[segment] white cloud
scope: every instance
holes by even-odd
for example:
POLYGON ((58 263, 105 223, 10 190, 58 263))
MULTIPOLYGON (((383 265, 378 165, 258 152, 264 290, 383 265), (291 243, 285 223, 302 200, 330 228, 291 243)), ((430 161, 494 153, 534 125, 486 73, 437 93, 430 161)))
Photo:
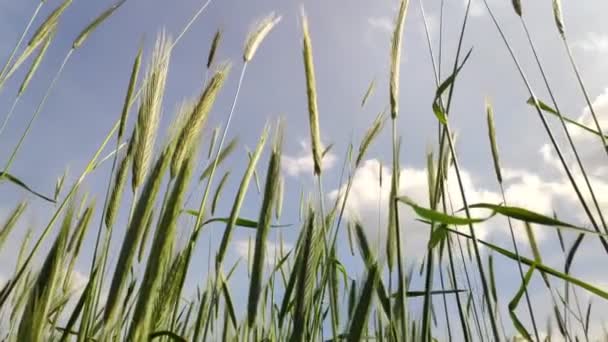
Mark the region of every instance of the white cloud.
MULTIPOLYGON (((596 97, 592 104, 593 109, 597 116, 600 127, 604 130, 605 134, 608 126, 608 88, 606 88, 603 93, 596 97)), ((572 136, 580 142, 587 142, 595 140, 597 144, 599 144, 600 138, 596 135, 586 131, 580 128, 571 126, 572 127, 572 136)), ((585 107, 582 112, 577 121, 581 124, 586 126, 594 130, 598 130, 589 108, 585 107)))
POLYGON ((485 9, 483 4, 480 0, 464 0, 464 7, 466 8, 467 5, 469 1, 471 1, 469 15, 473 17, 479 17, 485 14, 485 9))
POLYGON ((390 17, 386 16, 379 16, 375 17, 368 17, 368 24, 372 30, 379 33, 388 35, 392 33, 394 26, 393 21, 390 17))
MULTIPOLYGON (((281 260, 279 259, 284 256, 293 248, 292 244, 283 241, 282 250, 281 249, 281 244, 273 240, 268 239, 266 245, 266 255, 265 259, 267 268, 271 268, 275 266, 275 261, 281 260)), ((250 242, 251 244, 251 254, 255 248, 255 238, 252 238, 251 241, 247 240, 238 240, 234 241, 233 246, 234 249, 239 256, 248 261, 250 256, 249 254, 250 242)), ((250 257, 253 258, 253 253, 250 257)))
MULTIPOLYGON (((296 177, 304 175, 313 175, 314 169, 314 164, 311 149, 306 142, 302 141, 300 142, 301 150, 296 156, 282 155, 282 165, 283 169, 289 176, 296 177)), ((322 165, 323 170, 330 170, 334 165, 337 157, 330 151, 323 156, 322 165)))
POLYGON ((578 48, 585 52, 590 53, 604 53, 608 52, 608 35, 604 34, 600 34, 593 32, 588 32, 585 36, 585 38, 575 42, 573 45, 578 48))
POLYGON ((76 270, 73 270, 71 276, 69 286, 69 291, 71 292, 80 294, 84 289, 86 286, 89 279, 89 276, 80 272, 76 270))
MULTIPOLYGON (((517 169, 504 169, 505 195, 509 205, 521 207, 549 216, 556 210, 562 219, 587 227, 588 221, 566 176, 560 176, 556 179, 549 179, 529 170, 517 169), (558 208, 577 208, 560 212, 558 208)), ((383 170, 383 188, 379 187, 379 162, 375 160, 366 160, 356 173, 344 213, 347 219, 361 221, 368 233, 368 237, 381 247, 386 239, 387 206, 390 189, 391 172, 388 168, 383 170)), ((429 232, 427 226, 417 221, 414 212, 405 205, 400 205, 400 217, 404 227, 405 252, 410 256, 420 257, 424 254, 429 232)), ((429 207, 426 169, 406 167, 401 170, 401 183, 399 187, 399 195, 406 195, 422 206, 429 207)), ((460 170, 468 204, 483 202, 499 204, 503 202, 502 197, 498 191, 486 189, 478 184, 473 176, 466 170, 460 170)), ((479 238, 488 239, 494 237, 502 242, 505 247, 510 245, 507 221, 502 217, 497 216, 484 223, 474 225, 479 238)), ((453 210, 459 210, 463 205, 455 172, 451 169, 448 176, 448 190, 453 210)), ((604 211, 608 209, 608 183, 592 176, 591 181, 601 207, 604 211)), ((539 152, 543 157, 550 169, 560 166, 545 146, 539 152)), ((517 241, 528 241, 521 222, 513 221, 517 241)), ((550 228, 538 227, 535 231, 536 238, 541 242, 550 234, 550 228)), ((334 200, 345 191, 346 185, 331 192, 329 198, 334 200)), ((480 210, 472 210, 470 214, 474 217, 485 217, 489 212, 480 210)), ((580 186, 584 185, 581 173, 575 173, 575 178, 580 186)), ((588 203, 592 203, 589 195, 585 192, 588 203)), ((467 233, 469 227, 461 227, 467 233)))
MULTIPOLYGON (((391 171, 385 168, 382 173, 383 187, 379 187, 379 160, 366 160, 356 173, 345 210, 345 216, 349 219, 359 220, 367 230, 369 239, 376 245, 382 246, 386 238, 387 207, 390 191, 391 171)), ((409 256, 421 257, 424 253, 429 232, 428 226, 415 220, 415 215, 411 209, 404 205, 400 205, 400 218, 403 224, 405 235, 403 239, 406 252, 409 256)), ((401 183, 399 187, 399 195, 406 195, 420 205, 428 207, 428 191, 426 170, 406 167, 401 170, 401 183)), ((474 183, 470 173, 462 172, 463 183, 469 204, 482 202, 499 203, 500 199, 496 193, 481 188, 474 183)), ((451 200, 455 210, 463 207, 453 170, 449 176, 448 187, 451 196, 451 200)), ((487 223, 476 225, 476 234, 482 239, 501 227, 487 223)), ((346 190, 344 185, 341 189, 332 191, 329 196, 333 201, 346 190)), ((483 210, 472 210, 471 214, 475 217, 482 217, 488 214, 483 210)))

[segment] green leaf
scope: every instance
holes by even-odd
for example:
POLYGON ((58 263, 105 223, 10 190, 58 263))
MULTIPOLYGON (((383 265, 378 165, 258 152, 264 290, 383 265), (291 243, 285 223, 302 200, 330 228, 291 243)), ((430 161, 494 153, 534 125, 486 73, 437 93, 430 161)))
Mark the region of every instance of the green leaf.
MULTIPOLYGON (((604 299, 608 300, 608 292, 607 292, 600 288, 564 273, 543 264, 535 262, 534 260, 524 257, 520 255, 519 257, 514 253, 490 243, 477 238, 477 242, 498 253, 517 262, 530 266, 535 265, 536 269, 584 289, 604 299)), ((471 236, 453 229, 447 228, 450 232, 472 240, 471 236)))
POLYGON ((437 97, 433 103, 432 108, 435 115, 441 124, 446 125, 447 123, 447 117, 443 110, 438 102, 438 101, 437 97))
POLYGON ((578 232, 595 235, 606 236, 606 234, 600 233, 576 226, 538 213, 524 208, 510 206, 498 205, 487 203, 479 203, 468 206, 471 208, 478 208, 489 209, 496 213, 518 220, 526 222, 539 224, 549 226, 553 226, 559 229, 565 228, 574 230, 578 232))
MULTIPOLYGON (((595 135, 600 136, 601 134, 597 131, 593 129, 563 115, 561 115, 564 121, 574 125, 586 131, 595 135)), ((536 99, 539 108, 544 111, 555 116, 559 117, 560 115, 556 110, 540 100, 536 99)), ((534 100, 531 96, 526 102, 528 104, 535 107, 534 100)), ((605 135, 605 138, 608 138, 608 135, 605 135)))
POLYGON ((535 264, 532 264, 525 276, 523 281, 520 287, 515 295, 512 300, 508 303, 509 314, 514 325, 517 330, 522 336, 528 340, 532 340, 530 333, 528 332, 523 324, 516 315, 515 311, 530 281, 536 266, 535 264))
POLYGON ((457 69, 446 79, 440 84, 436 91, 435 97, 432 104, 433 111, 439 121, 443 124, 447 124, 447 115, 444 111, 440 102, 443 94, 455 81, 456 77, 461 70, 468 59, 473 49, 470 49, 466 55, 463 61, 457 69))
POLYGON ((448 233, 448 231, 444 228, 446 228, 445 224, 442 224, 433 231, 429 240, 428 247, 429 249, 433 249, 447 237, 448 233))
MULTIPOLYGON (((258 225, 256 221, 250 219, 242 218, 237 218, 236 225, 240 227, 247 228, 257 229, 258 225)), ((212 223, 220 222, 223 223, 229 223, 229 217, 220 217, 218 218, 212 218, 205 221, 200 225, 203 226, 212 223)), ((197 217, 199 212, 195 210, 184 210, 184 212, 192 216, 197 217)), ((271 225, 272 228, 281 228, 290 227, 292 224, 284 224, 280 225, 271 225)))
MULTIPOLYGON (((461 289, 456 289, 454 290, 440 290, 430 291, 430 294, 433 295, 454 294, 467 292, 467 290, 461 289)), ((425 291, 407 291, 406 293, 408 298, 411 297, 422 297, 425 295, 425 291)))
POLYGON ((31 188, 22 181, 16 177, 8 173, 0 171, 0 182, 2 179, 6 179, 12 183, 20 187, 34 195, 38 197, 51 203, 56 203, 56 201, 31 189, 31 188))
POLYGON ((397 200, 406 204, 411 207, 415 211, 418 216, 422 218, 430 221, 437 222, 447 225, 468 225, 473 223, 477 223, 484 222, 494 215, 491 215, 485 218, 466 218, 453 216, 440 212, 430 209, 422 207, 418 205, 406 196, 401 196, 397 198, 397 200))

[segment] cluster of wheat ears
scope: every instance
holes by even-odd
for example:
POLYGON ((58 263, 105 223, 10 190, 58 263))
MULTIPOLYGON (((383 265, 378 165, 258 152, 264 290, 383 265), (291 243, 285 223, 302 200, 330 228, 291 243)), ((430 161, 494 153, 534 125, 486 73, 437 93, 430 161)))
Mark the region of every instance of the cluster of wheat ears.
MULTIPOLYGON (((203 90, 196 100, 184 102, 178 109, 164 141, 156 142, 172 50, 211 3, 206 0, 174 40, 162 31, 157 37, 147 69, 141 73, 142 46, 134 59, 121 114, 73 184, 68 185, 63 176, 58 179, 53 197, 35 191, 9 170, 69 59, 127 2, 122 0, 101 13, 77 36, 0 172, 0 187, 19 187, 38 199, 54 203, 54 213, 34 241, 31 230, 21 244, 15 271, 0 289, 0 340, 5 341, 141 341, 150 340, 353 341, 514 340, 590 340, 591 301, 584 310, 575 294, 584 290, 600 300, 608 300, 608 291, 571 275, 569 269, 584 238, 597 239, 608 253, 608 227, 569 129, 575 126, 595 138, 595 143, 608 146, 567 41, 560 0, 552 0, 554 21, 594 122, 587 127, 561 113, 528 29, 520 0, 512 0, 514 15, 518 16, 551 101, 549 105, 537 98, 489 4, 483 1, 492 21, 528 91, 530 106, 537 114, 586 215, 588 228, 511 205, 505 194, 491 104, 486 105, 489 143, 503 203, 468 203, 449 117, 456 81, 470 54, 461 53, 471 4, 469 0, 459 32, 457 50, 448 78, 438 74, 422 1, 418 3, 423 15, 436 88, 432 109, 438 122, 437 157, 429 152, 427 160, 429 207, 417 203, 399 193, 400 171, 399 92, 403 33, 410 1, 400 0, 392 35, 388 103, 391 116, 377 115, 356 149, 351 143, 344 160, 345 192, 330 204, 323 190, 323 158, 328 149, 322 146, 314 64, 313 43, 304 9, 301 14, 302 63, 305 76, 314 177, 319 191, 300 199, 301 216, 298 237, 292 248, 281 247, 272 268, 268 269, 267 239, 281 214, 284 199, 281 169, 283 122, 266 125, 249 157, 242 177, 228 216, 216 216, 216 207, 231 171, 225 171, 212 192, 215 176, 237 145, 236 139, 226 141, 246 70, 264 41, 279 26, 281 17, 272 13, 259 22, 245 39, 238 83, 225 123, 208 136, 203 133, 216 99, 231 71, 231 63, 216 63, 216 51, 221 47, 222 33, 219 29, 210 44, 203 90), (361 222, 342 223, 353 180, 369 148, 389 119, 392 130, 392 171, 386 246, 377 250, 371 247, 361 222), (248 306, 242 314, 235 310, 229 281, 237 265, 223 265, 235 229, 254 229, 256 238, 250 249, 248 306), (428 227, 428 247, 419 267, 424 287, 417 290, 410 287, 413 261, 406 259, 401 242, 409 238, 398 215, 405 205, 428 227), (205 279, 193 294, 184 291, 188 270, 198 271, 192 260, 202 231, 212 223, 224 227, 213 267, 195 279, 205 279), (508 316, 501 318, 492 255, 499 255, 518 265, 519 289, 507 306, 508 316), (527 287, 535 273, 541 276, 551 297, 557 331, 541 330, 535 312, 527 287), (533 231, 542 225, 557 232, 566 259, 563 271, 544 265, 533 231), (511 236, 508 249, 477 238, 474 226, 495 216, 507 217, 511 236), (105 162, 112 165, 103 202, 97 203, 79 195, 79 188, 105 162), (84 290, 73 292, 70 285, 86 234, 94 235, 95 246, 84 290), (338 236, 348 236, 352 254, 360 256, 366 271, 361 280, 349 275, 339 256, 338 236), (262 191, 260 207, 257 221, 239 215, 252 179, 262 191), (576 163, 568 164, 547 120, 559 120, 576 163), (512 229, 515 223, 525 225, 531 257, 522 256, 512 229), (455 177, 463 209, 453 208, 446 184, 449 174, 455 177), (117 219, 130 178, 130 213, 124 221, 117 219), (270 150, 265 180, 260 187, 258 163, 265 150, 270 150), (184 244, 178 243, 182 215, 193 218, 184 244), (207 165, 196 182, 191 180, 199 158, 206 156, 207 165), (193 210, 186 205, 193 191, 202 191, 200 204, 193 210), (471 208, 485 208, 491 213, 488 217, 471 217, 471 208), (410 300, 422 302, 422 310, 416 315, 407 307, 410 300), (564 247, 563 233, 577 236, 570 248, 564 247), (120 249, 111 254, 110 245, 118 238, 120 249), (211 146, 203 154, 199 148, 204 139, 211 146), (54 236, 46 252, 40 247, 54 236), (96 210, 101 213, 99 222, 93 222, 96 210), (137 118, 129 125, 131 111, 137 118), (574 171, 583 175, 582 180, 573 176, 574 171)), ((30 66, 0 127, 1 135, 40 65, 72 0, 63 0, 34 32, 29 32, 42 7, 54 2, 41 0, 0 72, 0 91, 21 67, 30 66)), ((0 250, 27 208, 27 201, 17 204, 0 225, 0 250)), ((375 89, 372 81, 360 103, 363 107, 375 89)))

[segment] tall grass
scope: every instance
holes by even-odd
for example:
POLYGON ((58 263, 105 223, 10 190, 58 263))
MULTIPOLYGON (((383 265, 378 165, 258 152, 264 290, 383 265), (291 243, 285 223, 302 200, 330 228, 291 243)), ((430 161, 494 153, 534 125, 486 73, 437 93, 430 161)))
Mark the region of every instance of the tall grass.
MULTIPOLYGON (((211 2, 203 2, 174 40, 161 31, 153 48, 147 72, 140 78, 144 49, 141 43, 122 82, 126 85, 121 111, 82 171, 70 185, 64 174, 56 183, 54 196, 44 196, 9 171, 71 57, 128 2, 124 0, 112 4, 78 33, 12 150, 0 175, 1 186, 18 189, 54 205, 50 219, 38 230, 29 230, 21 244, 14 272, 0 290, 0 328, 2 341, 196 341, 219 340, 274 341, 434 341, 519 340, 551 341, 551 326, 544 331, 539 324, 543 318, 556 324, 559 336, 568 341, 592 340, 591 325, 603 317, 581 298, 583 291, 602 302, 608 300, 608 290, 573 274, 573 265, 586 236, 596 237, 608 252, 608 232, 598 190, 591 182, 589 172, 570 129, 574 123, 604 149, 606 137, 567 40, 561 3, 553 0, 553 17, 571 66, 595 125, 592 129, 563 116, 556 95, 557 84, 551 84, 526 19, 526 4, 515 0, 512 4, 552 105, 538 99, 518 56, 488 2, 484 0, 486 10, 520 77, 582 210, 583 223, 573 223, 511 204, 499 151, 510 143, 501 140, 492 105, 487 101, 485 114, 489 154, 482 157, 492 166, 502 203, 470 203, 461 156, 456 144, 453 123, 459 119, 453 104, 461 76, 472 68, 465 45, 472 1, 467 1, 449 76, 441 75, 448 31, 444 29, 444 0, 440 0, 439 44, 435 47, 422 1, 418 1, 424 23, 435 93, 427 112, 438 120, 437 142, 427 150, 426 171, 428 206, 413 201, 403 191, 411 180, 402 176, 401 141, 410 131, 401 130, 400 120, 414 114, 403 101, 403 82, 416 82, 401 70, 403 53, 415 54, 404 39, 410 1, 401 0, 396 9, 389 53, 389 73, 385 79, 373 78, 356 107, 365 110, 376 102, 375 88, 384 81, 389 95, 381 101, 384 108, 361 133, 360 143, 348 142, 337 195, 332 200, 322 185, 329 180, 323 161, 332 146, 322 146, 320 98, 330 95, 318 91, 313 21, 300 14, 303 68, 296 72, 304 79, 299 96, 305 101, 310 141, 310 166, 317 188, 293 198, 281 170, 286 123, 280 119, 274 127, 274 142, 267 144, 272 125, 263 127, 254 150, 241 151, 236 137, 226 142, 234 118, 241 118, 237 105, 241 91, 247 91, 246 70, 251 63, 270 57, 260 53, 283 17, 273 12, 256 23, 247 36, 240 55, 238 79, 228 108, 220 108, 216 100, 228 90, 231 62, 216 63, 224 32, 218 29, 209 44, 210 49, 202 64, 206 71, 198 99, 181 104, 167 135, 162 133, 161 119, 173 49, 211 2), (386 232, 374 242, 363 223, 348 212, 357 177, 383 131, 390 112, 390 190, 383 183, 384 163, 379 163, 379 209, 387 205, 387 221, 378 218, 378 228, 386 232), (411 210, 428 229, 428 241, 422 241, 423 259, 406 258, 405 242, 413 238, 403 210, 411 210), (536 229, 556 230, 565 264, 551 267, 539 246, 536 229), (481 224, 505 216, 510 239, 509 249, 478 237, 481 224), (101 200, 92 194, 78 195, 105 160, 112 161, 101 200), (577 164, 570 166, 545 114, 551 114, 559 120, 577 164), (246 263, 239 260, 229 264, 237 230, 250 231, 246 263), (515 286, 510 293, 498 280, 497 258, 516 266, 515 286), (534 290, 548 294, 554 317, 542 318, 534 290), (208 116, 215 110, 224 114, 225 124, 207 131, 208 116), (226 170, 223 162, 233 155, 247 162, 243 170, 226 170), (87 278, 80 290, 72 288, 81 264, 89 265, 87 278), (201 249, 216 262, 204 271, 196 257, 201 249), (286 228, 297 232, 297 239, 288 248, 283 233, 286 228), (530 255, 515 235, 520 226, 524 228, 530 255), (245 304, 234 291, 235 284, 248 289, 245 304), (287 215, 282 208, 300 206, 300 218, 287 215), (532 278, 538 274, 546 287, 532 288, 532 278), (242 177, 233 194, 229 175, 242 177), (256 220, 242 216, 251 208, 259 210, 256 220), (248 196, 251 181, 256 182, 258 197, 248 196), (202 232, 209 233, 209 246, 199 243, 202 232), (97 209, 100 215, 97 230, 91 230, 97 209), (473 209, 486 209, 491 213, 480 218, 473 209), (199 193, 197 207, 191 208, 189 199, 199 193), (196 175, 198 159, 205 159, 204 168, 196 175), (130 181, 130 203, 122 198, 130 181), (230 211, 222 216, 223 202, 229 203, 230 211), (221 239, 212 238, 211 230, 219 230, 221 239), (364 267, 357 270, 349 253, 364 267), (261 162, 268 162, 264 172, 257 167, 261 162), (134 103, 138 114, 131 118, 134 103)), ((33 33, 29 32, 45 1, 39 2, 0 72, 0 89, 33 56, 0 129, 0 135, 9 125, 17 104, 44 67, 47 50, 52 47, 72 1, 63 0, 33 33)), ((0 252, 5 251, 31 210, 27 200, 15 203, 0 221, 0 252)))

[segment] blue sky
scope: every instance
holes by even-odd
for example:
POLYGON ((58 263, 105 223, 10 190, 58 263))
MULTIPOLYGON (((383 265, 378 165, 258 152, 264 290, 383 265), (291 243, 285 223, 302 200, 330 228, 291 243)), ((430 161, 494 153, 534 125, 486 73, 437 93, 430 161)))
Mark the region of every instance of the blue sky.
MULTIPOLYGON (((351 140, 356 144, 376 115, 387 106, 390 32, 397 5, 393 0, 260 1, 214 0, 172 53, 161 129, 164 133, 180 100, 199 95, 204 79, 207 53, 213 33, 220 27, 224 34, 217 59, 233 61, 231 74, 216 103, 207 132, 225 121, 241 67, 243 44, 254 22, 274 10, 283 19, 265 40, 247 70, 229 137, 239 136, 240 147, 224 168, 234 169, 221 202, 219 213, 227 213, 247 161, 245 146, 253 148, 265 124, 281 116, 286 119, 285 152, 286 201, 282 221, 295 224, 284 236, 292 242, 297 233, 299 193, 313 188, 311 159, 307 146, 309 139, 304 75, 301 54, 300 8, 303 4, 309 17, 317 78, 322 139, 325 144, 335 143, 328 160, 324 188, 335 197, 339 188, 338 177, 347 145, 351 140), (377 88, 364 109, 360 107, 361 98, 373 78, 377 88)), ((10 172, 39 191, 52 194, 55 181, 69 165, 69 180, 73 182, 120 113, 133 58, 143 38, 146 63, 157 34, 163 27, 174 38, 203 1, 128 0, 72 57, 10 172)), ((483 100, 489 97, 494 104, 502 162, 507 178, 507 196, 510 201, 550 214, 555 208, 560 216, 586 225, 574 195, 555 159, 537 115, 525 103, 529 96, 480 0, 475 0, 463 47, 474 51, 458 79, 451 122, 458 135, 457 150, 468 180, 467 189, 472 200, 499 201, 486 132, 483 100)), ((403 192, 425 204, 424 154, 435 141, 436 121, 430 108, 435 90, 418 1, 412 1, 405 28, 402 66, 400 132, 402 139, 403 192)), ((589 91, 603 122, 608 124, 608 97, 603 76, 608 70, 608 24, 601 15, 608 10, 606 2, 588 0, 583 6, 564 0, 564 11, 567 34, 589 91)), ((78 32, 112 2, 75 0, 62 17, 57 38, 0 140, 0 160, 4 163, 78 32)), ((582 96, 553 23, 550 0, 524 3, 524 12, 562 111, 589 124, 582 96)), ((365 222, 370 234, 377 235, 378 200, 386 197, 389 188, 377 189, 378 160, 387 166, 390 161, 390 132, 386 129, 368 153, 369 159, 358 172, 348 212, 365 222)), ((548 99, 520 25, 508 1, 489 0, 540 98, 548 99)), ((38 2, 0 0, 0 62, 5 60, 38 2)), ((21 231, 14 233, 0 256, 0 277, 10 274, 20 240, 27 226, 44 227, 54 207, 30 197, 31 205, 21 231)), ((574 132, 604 209, 608 208, 608 176, 604 156, 596 147, 598 142, 574 132)), ((464 0, 453 0, 446 2, 442 69, 450 70, 465 6, 464 0)), ((608 279, 593 272, 599 244, 588 238, 576 261, 575 274, 596 284, 608 284, 608 279)), ((499 273, 503 307, 517 288, 516 268, 510 262, 498 260, 505 271, 499 273)), ((90 176, 83 187, 101 203, 109 169, 107 164, 90 176)), ((426 229, 413 223, 411 211, 402 209, 409 220, 407 252, 413 258, 421 254, 416 242, 425 237, 426 229)), ((0 218, 26 195, 9 184, 0 185, 0 218)), ((540 244, 548 263, 561 266, 562 260, 554 234, 548 230, 540 244)), ((25 70, 20 71, 0 93, 0 116, 8 110, 25 70)), ((439 1, 424 1, 434 45, 438 43, 439 1)), ((500 218, 487 225, 488 238, 510 247, 500 218)), ((243 213, 247 217, 257 217, 259 196, 251 187, 243 213)), ((249 232, 238 232, 231 253, 232 260, 243 253, 249 232)), ((201 239, 196 269, 206 269, 207 235, 201 239)), ((87 239, 89 249, 79 270, 86 274, 93 242, 92 236, 87 239)), ((34 27, 60 2, 48 0, 34 27)), ((553 129, 565 148, 562 130, 551 118, 553 129)), ((233 292, 246 296, 246 289, 235 280, 233 292)), ((545 290, 539 277, 534 278, 534 289, 545 290)), ((214 239, 219 239, 222 226, 212 227, 214 239)), ((547 303, 546 297, 538 294, 537 303, 547 303)), ((361 267, 352 261, 353 276, 361 267)), ((246 277, 243 266, 238 277, 246 277)), ((265 171, 265 159, 258 168, 265 171)))

